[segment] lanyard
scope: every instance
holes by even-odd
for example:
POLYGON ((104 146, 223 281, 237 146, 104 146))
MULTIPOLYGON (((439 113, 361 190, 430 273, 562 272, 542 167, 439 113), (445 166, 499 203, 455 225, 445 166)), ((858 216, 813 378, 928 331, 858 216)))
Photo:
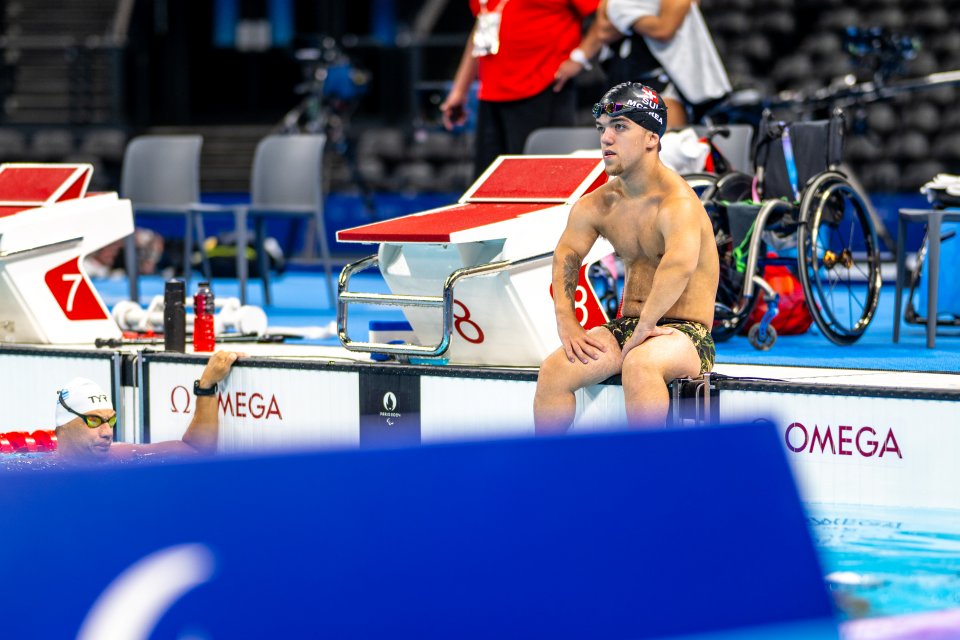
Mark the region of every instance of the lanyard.
POLYGON ((476 24, 473 35, 473 42, 472 55, 476 58, 497 54, 500 46, 499 34, 503 10, 510 0, 501 0, 495 10, 491 11, 487 9, 488 0, 480 0, 480 12, 477 17, 476 24))
POLYGON ((782 145, 789 181, 796 201, 800 201, 798 174, 788 126, 785 126, 782 133, 782 145))
POLYGON ((499 2, 496 9, 492 12, 487 9, 488 0, 479 0, 480 4, 480 14, 494 13, 498 13, 502 15, 504 8, 508 4, 509 0, 503 0, 499 2))

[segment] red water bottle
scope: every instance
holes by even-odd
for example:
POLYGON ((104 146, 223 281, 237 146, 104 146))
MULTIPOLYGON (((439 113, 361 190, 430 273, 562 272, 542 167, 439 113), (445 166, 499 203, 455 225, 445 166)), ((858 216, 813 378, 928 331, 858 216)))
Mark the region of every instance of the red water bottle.
POLYGON ((194 311, 193 346, 194 352, 212 352, 215 348, 214 319, 215 305, 213 293, 209 282, 199 282, 198 290, 194 297, 194 311))

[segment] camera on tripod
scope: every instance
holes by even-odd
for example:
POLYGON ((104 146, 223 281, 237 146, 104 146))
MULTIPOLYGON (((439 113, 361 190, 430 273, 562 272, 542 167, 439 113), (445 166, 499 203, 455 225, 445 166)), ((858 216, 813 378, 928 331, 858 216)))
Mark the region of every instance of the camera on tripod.
POLYGON ((891 31, 882 27, 871 27, 867 28, 850 26, 846 28, 843 39, 843 47, 859 67, 870 71, 875 82, 881 83, 901 72, 904 63, 916 57, 920 47, 920 41, 912 36, 891 31))

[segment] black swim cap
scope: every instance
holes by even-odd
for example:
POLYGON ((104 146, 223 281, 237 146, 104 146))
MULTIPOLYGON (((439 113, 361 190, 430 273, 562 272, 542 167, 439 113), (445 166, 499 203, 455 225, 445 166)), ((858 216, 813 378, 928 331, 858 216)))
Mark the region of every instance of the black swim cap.
POLYGON ((622 115, 662 137, 666 130, 667 124, 667 108, 662 99, 654 89, 641 83, 631 82, 625 82, 617 85, 608 90, 593 108, 593 114, 596 119, 604 113, 611 115, 622 115))

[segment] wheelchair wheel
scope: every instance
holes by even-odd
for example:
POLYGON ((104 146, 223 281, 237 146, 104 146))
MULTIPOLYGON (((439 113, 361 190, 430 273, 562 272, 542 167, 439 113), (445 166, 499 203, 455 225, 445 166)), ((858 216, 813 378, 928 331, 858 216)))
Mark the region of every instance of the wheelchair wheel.
POLYGON ((753 177, 740 172, 730 172, 722 175, 706 172, 684 174, 683 177, 699 197, 704 204, 712 203, 717 200, 736 201, 748 199, 751 195, 753 177))
POLYGON ((750 343, 756 350, 767 351, 773 346, 777 339, 777 333, 775 328, 771 325, 767 327, 763 338, 760 337, 760 330, 761 324, 757 323, 752 326, 748 333, 748 339, 750 343))
POLYGON ((715 200, 734 202, 751 199, 752 195, 753 177, 741 172, 731 172, 721 176, 717 181, 713 196, 715 200))
POLYGON ((734 252, 735 247, 728 216, 727 203, 740 201, 749 197, 753 178, 742 173, 733 172, 724 175, 716 182, 713 199, 703 203, 706 210, 712 221, 720 262, 720 270, 718 288, 716 296, 714 322, 711 332, 715 342, 723 342, 729 339, 739 331, 743 323, 751 314, 758 300, 756 293, 749 297, 743 294, 746 274, 737 268, 734 252))
POLYGON ((706 203, 712 201, 717 189, 719 178, 717 174, 706 172, 696 172, 682 175, 683 178, 699 197, 702 203, 706 203))
POLYGON ((743 275, 724 273, 725 269, 721 264, 721 273, 715 305, 714 321, 711 334, 715 342, 725 342, 738 333, 743 324, 750 316, 758 301, 758 293, 748 297, 744 296, 742 292, 743 284, 743 275))
POLYGON ((881 284, 879 247, 864 196, 839 172, 829 171, 815 177, 804 190, 800 203, 798 239, 799 276, 811 315, 819 328, 829 340, 838 345, 851 345, 860 338, 872 320, 877 308, 881 284))

